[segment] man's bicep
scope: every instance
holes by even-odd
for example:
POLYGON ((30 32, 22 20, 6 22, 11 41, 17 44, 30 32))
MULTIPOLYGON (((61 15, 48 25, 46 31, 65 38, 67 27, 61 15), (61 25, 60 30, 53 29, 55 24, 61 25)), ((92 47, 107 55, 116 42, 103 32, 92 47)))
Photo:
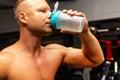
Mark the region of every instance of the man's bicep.
POLYGON ((86 56, 84 54, 81 49, 72 48, 68 48, 68 50, 64 58, 63 62, 64 64, 74 68, 81 68, 88 67, 92 65, 92 62, 88 60, 86 56))

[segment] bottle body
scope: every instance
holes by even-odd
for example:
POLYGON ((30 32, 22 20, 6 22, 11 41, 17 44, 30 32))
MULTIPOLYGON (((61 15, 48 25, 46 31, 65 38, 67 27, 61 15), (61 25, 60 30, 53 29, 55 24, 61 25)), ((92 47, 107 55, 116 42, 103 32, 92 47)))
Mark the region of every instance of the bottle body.
POLYGON ((53 27, 57 29, 61 29, 71 31, 78 32, 82 32, 83 27, 84 23, 84 18, 82 17, 75 16, 71 16, 67 14, 62 12, 63 11, 58 10, 57 11, 51 14, 51 21, 50 22, 53 27))

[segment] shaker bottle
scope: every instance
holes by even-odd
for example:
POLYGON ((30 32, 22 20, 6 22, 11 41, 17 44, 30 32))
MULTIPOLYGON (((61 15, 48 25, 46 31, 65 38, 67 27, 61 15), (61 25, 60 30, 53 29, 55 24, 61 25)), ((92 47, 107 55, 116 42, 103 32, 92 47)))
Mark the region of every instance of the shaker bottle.
POLYGON ((83 17, 75 16, 71 16, 67 14, 62 12, 61 10, 58 10, 53 13, 51 13, 51 18, 50 23, 53 28, 57 29, 61 29, 71 31, 78 32, 82 32, 84 23, 84 18, 83 17))

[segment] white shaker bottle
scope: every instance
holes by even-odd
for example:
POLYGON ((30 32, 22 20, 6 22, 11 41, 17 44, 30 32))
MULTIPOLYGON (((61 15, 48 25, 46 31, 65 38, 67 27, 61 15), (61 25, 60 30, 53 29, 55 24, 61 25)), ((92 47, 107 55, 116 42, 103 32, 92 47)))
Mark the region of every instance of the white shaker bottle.
POLYGON ((84 18, 83 17, 75 16, 71 16, 65 13, 64 13, 60 10, 56 10, 55 12, 51 14, 51 19, 50 24, 51 24, 53 28, 66 30, 71 31, 78 32, 82 32, 84 23, 84 18))

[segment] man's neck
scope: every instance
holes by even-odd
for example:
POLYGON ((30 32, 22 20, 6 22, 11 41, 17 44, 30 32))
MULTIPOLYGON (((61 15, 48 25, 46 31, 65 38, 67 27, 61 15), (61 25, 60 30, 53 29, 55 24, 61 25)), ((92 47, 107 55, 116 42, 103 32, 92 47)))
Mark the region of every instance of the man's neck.
POLYGON ((26 36, 28 37, 24 36, 21 36, 23 37, 20 37, 19 41, 16 43, 17 45, 18 46, 22 49, 20 50, 24 50, 24 52, 32 54, 33 56, 37 56, 40 55, 41 48, 40 43, 41 45, 41 40, 39 38, 31 36, 26 36))

